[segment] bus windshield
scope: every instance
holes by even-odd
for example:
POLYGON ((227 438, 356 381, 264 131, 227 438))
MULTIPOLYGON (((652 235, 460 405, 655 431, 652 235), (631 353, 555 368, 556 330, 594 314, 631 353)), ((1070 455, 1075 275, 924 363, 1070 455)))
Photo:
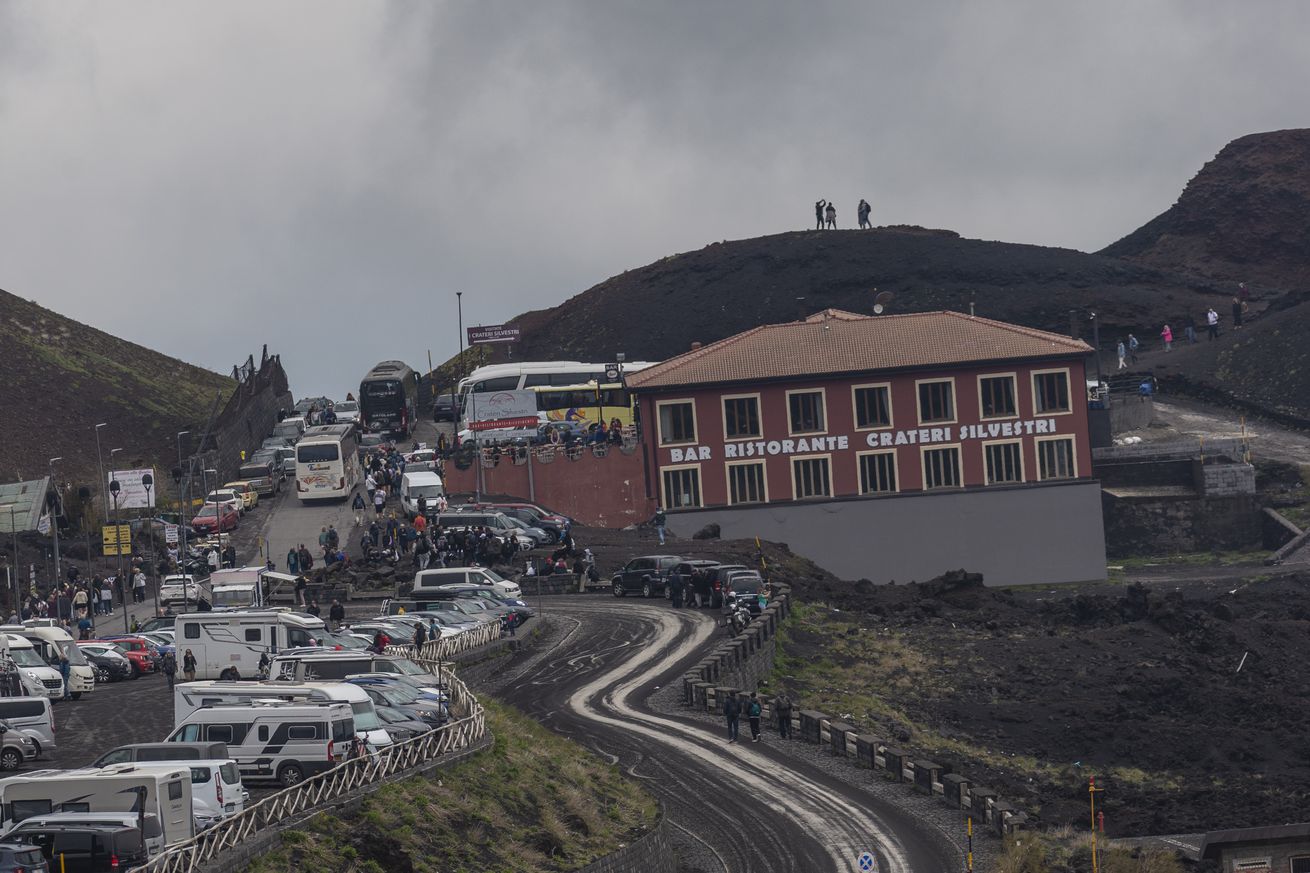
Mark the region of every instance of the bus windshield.
POLYGON ((373 398, 381 398, 397 396, 402 393, 402 387, 400 382, 396 380, 379 380, 366 382, 361 387, 364 395, 373 398))
POLYGON ((303 444, 297 447, 297 462, 302 463, 322 463, 340 460, 339 447, 335 442, 325 444, 303 444))

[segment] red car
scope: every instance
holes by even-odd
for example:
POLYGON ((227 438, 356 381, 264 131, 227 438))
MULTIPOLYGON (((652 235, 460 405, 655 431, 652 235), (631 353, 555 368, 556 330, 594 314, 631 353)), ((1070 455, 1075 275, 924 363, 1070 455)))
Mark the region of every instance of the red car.
POLYGON ((227 505, 221 504, 207 504, 193 518, 191 524, 194 530, 200 534, 212 533, 216 531, 229 531, 235 529, 239 523, 239 512, 227 505))
POLYGON ((102 641, 112 643, 131 662, 135 678, 159 669, 159 665, 155 657, 155 647, 151 642, 141 637, 129 636, 100 637, 102 641))

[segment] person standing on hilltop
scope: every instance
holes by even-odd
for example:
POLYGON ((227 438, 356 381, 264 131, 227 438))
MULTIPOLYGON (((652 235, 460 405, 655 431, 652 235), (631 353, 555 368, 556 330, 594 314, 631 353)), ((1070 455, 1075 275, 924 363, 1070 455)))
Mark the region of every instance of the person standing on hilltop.
POLYGON ((832 229, 836 229, 836 212, 834 204, 832 202, 828 202, 826 209, 826 226, 832 229))
POLYGON ((1161 336, 1164 346, 1166 352, 1170 352, 1173 339, 1173 335, 1170 325, 1166 324, 1162 327, 1161 336))
POLYGON ((857 211, 858 222, 861 229, 871 229, 871 224, 869 220, 869 216, 871 211, 871 206, 863 199, 861 199, 858 206, 857 211))
POLYGON ((824 208, 826 204, 826 199, 821 199, 815 203, 816 225, 816 229, 824 229, 824 208))
POLYGON ((1232 318, 1234 330, 1241 329, 1245 305, 1239 296, 1234 296, 1232 303, 1232 318))
POLYGON ((1210 307, 1206 316, 1209 340, 1214 340, 1219 335, 1218 327, 1219 317, 1215 309, 1210 307))

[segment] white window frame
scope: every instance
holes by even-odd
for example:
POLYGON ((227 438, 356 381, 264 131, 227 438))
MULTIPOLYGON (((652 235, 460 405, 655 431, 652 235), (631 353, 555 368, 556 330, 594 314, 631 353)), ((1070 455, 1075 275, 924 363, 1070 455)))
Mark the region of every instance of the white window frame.
POLYGON ((673 446, 698 445, 699 441, 700 430, 697 412, 697 405, 694 398, 681 398, 681 399, 656 400, 655 418, 659 439, 659 446, 673 446), (666 441, 663 432, 661 408, 665 406, 679 405, 690 404, 692 409, 693 428, 695 432, 692 440, 666 441))
POLYGON ((793 389, 785 391, 785 407, 788 436, 802 436, 825 435, 829 432, 829 418, 826 400, 826 387, 793 389), (790 401, 792 396, 798 394, 819 394, 823 418, 823 429, 808 431, 796 431, 792 429, 791 410, 790 401))
POLYGON ((982 449, 983 471, 984 484, 988 486, 999 486, 1021 484, 1028 481, 1026 471, 1026 462, 1022 439, 1000 439, 981 442, 982 449), (996 445, 1017 445, 1019 449, 1019 480, 1015 482, 989 482, 987 448, 996 445))
POLYGON ((733 442, 756 441, 763 438, 763 410, 762 397, 760 393, 745 393, 745 394, 720 395, 720 408, 722 420, 724 443, 733 442), (752 436, 729 436, 727 429, 727 422, 726 405, 727 401, 754 399, 756 404, 757 420, 759 427, 759 432, 752 436))
POLYGON ((1077 439, 1076 435, 1053 435, 1055 436, 1034 437, 1035 448, 1036 472, 1038 481, 1069 481, 1079 478, 1079 465, 1077 439), (1071 459, 1073 470, 1073 477, 1042 477, 1041 444, 1054 441, 1066 441, 1070 443, 1071 449, 1071 459))
POLYGON ((961 442, 928 445, 920 447, 921 485, 923 491, 945 491, 962 490, 964 486, 964 462, 961 442), (929 487, 927 483, 927 473, 926 452, 954 449, 956 453, 959 484, 952 486, 939 486, 929 487))
POLYGON ((726 496, 728 505, 760 505, 760 502, 750 501, 734 501, 732 495, 732 489, 731 468, 738 466, 758 466, 762 469, 763 493, 763 503, 769 503, 768 465, 766 461, 758 459, 749 459, 747 460, 725 461, 725 474, 726 496))
POLYGON ((878 450, 856 452, 856 472, 857 486, 861 495, 870 496, 899 493, 901 489, 901 472, 899 466, 898 450, 893 448, 878 450), (896 487, 889 491, 869 491, 863 490, 862 466, 864 457, 873 455, 891 455, 896 487))
POLYGON ((667 510, 698 508, 704 508, 704 478, 701 470, 702 464, 682 464, 659 467, 661 499, 661 506, 667 510), (692 505, 672 505, 669 500, 666 484, 665 474, 671 472, 679 472, 688 470, 695 470, 697 475, 699 503, 692 505))
POLYGON ((1052 417, 1073 414, 1076 397, 1072 389, 1071 367, 1052 368, 1030 371, 1030 384, 1032 392, 1031 403, 1034 417, 1052 417), (1065 378, 1069 405, 1069 409, 1061 411, 1054 410, 1038 411, 1037 406, 1038 391, 1037 386, 1037 376, 1062 372, 1065 378))
POLYGON ((789 470, 792 486, 792 499, 797 502, 829 499, 833 497, 834 486, 832 457, 831 453, 797 455, 788 457, 789 470), (827 462, 829 492, 825 495, 815 495, 803 497, 797 497, 797 485, 795 463, 801 461, 812 461, 814 460, 823 460, 827 462))
POLYGON ((978 375, 976 379, 977 384, 979 421, 998 421, 1019 419, 1021 415, 1020 399, 1018 393, 1018 386, 1017 371, 1012 372, 984 373, 978 375), (1014 413, 1010 415, 995 415, 989 416, 985 414, 984 399, 982 389, 982 380, 1007 378, 1011 380, 1014 405, 1014 413))
POLYGON ((958 421, 959 413, 959 399, 956 382, 956 377, 938 377, 915 380, 915 398, 918 426, 920 427, 949 424, 954 424, 958 421), (924 421, 923 416, 920 386, 929 383, 942 383, 947 381, 951 386, 952 418, 945 420, 924 421))
POLYGON ((894 410, 892 386, 890 382, 879 382, 877 383, 864 383, 851 385, 852 422, 856 432, 864 432, 895 429, 895 414, 894 410), (856 392, 861 389, 869 389, 872 388, 884 388, 887 393, 887 406, 889 418, 889 423, 884 426, 861 427, 858 423, 859 416, 856 392))

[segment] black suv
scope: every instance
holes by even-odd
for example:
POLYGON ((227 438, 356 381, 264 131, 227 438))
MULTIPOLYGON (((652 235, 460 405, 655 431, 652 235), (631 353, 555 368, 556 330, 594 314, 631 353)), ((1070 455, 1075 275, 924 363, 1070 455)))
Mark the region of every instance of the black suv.
POLYGON ((38 848, 47 862, 61 863, 53 859, 61 858, 67 873, 97 873, 123 870, 142 865, 149 859, 140 831, 134 827, 99 825, 58 824, 24 826, 20 825, 6 835, 5 841, 11 843, 24 843, 38 848))
POLYGON ((662 595, 666 587, 670 570, 681 561, 681 557, 669 555, 655 555, 635 558, 631 560, 612 577, 612 589, 615 597, 621 597, 631 592, 637 592, 648 598, 662 595))

